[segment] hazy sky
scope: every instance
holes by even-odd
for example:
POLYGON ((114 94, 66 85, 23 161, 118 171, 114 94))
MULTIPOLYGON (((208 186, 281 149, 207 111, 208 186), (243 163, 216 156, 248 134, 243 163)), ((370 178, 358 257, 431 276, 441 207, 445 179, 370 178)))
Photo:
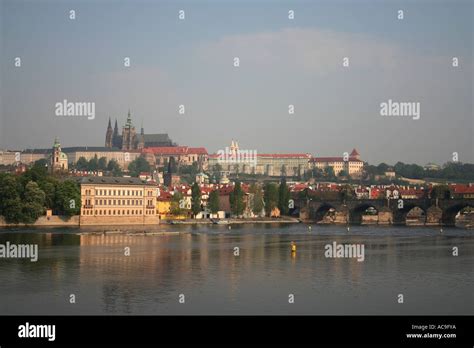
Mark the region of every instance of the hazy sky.
POLYGON ((51 146, 56 135, 65 146, 89 145, 103 146, 108 117, 118 118, 120 127, 124 122, 129 107, 137 130, 143 122, 146 133, 167 133, 179 145, 204 146, 210 153, 222 149, 236 138, 242 148, 268 152, 310 153, 317 156, 339 156, 356 146, 364 159, 372 163, 389 162, 443 163, 452 160, 452 152, 459 152, 459 161, 474 162, 473 65, 473 1, 467 1, 280 1, 276 0, 230 1, 42 1, 0 0, 1 80, 0 148, 18 149, 51 146), (55 104, 65 99, 74 102, 96 102, 96 116, 93 121, 83 117, 56 117, 55 104), (380 103, 389 101, 420 102, 420 120, 407 117, 381 117, 380 103), (288 115, 288 104, 295 104, 295 115, 288 115), (233 57, 240 57, 240 68, 233 67, 233 57), (459 57, 459 67, 452 68, 452 57, 459 57), (178 115, 179 104, 185 104, 185 115, 178 115), (178 12, 185 9, 185 21, 178 20, 178 12), (69 20, 70 9, 76 10, 76 20, 69 20), (295 20, 288 20, 289 9, 295 10, 295 20), (397 20, 398 9, 404 10, 404 20, 397 20), (349 68, 342 67, 343 57, 349 57, 349 68), (124 67, 124 57, 130 57, 131 67, 124 67), (15 67, 15 57, 21 57, 21 67, 15 67))

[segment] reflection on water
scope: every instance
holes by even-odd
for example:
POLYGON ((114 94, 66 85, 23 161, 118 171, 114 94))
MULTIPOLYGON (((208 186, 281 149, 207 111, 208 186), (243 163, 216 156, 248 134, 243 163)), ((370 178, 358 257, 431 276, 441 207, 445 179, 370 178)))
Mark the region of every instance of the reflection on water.
POLYGON ((316 226, 309 232, 305 225, 275 225, 235 225, 230 232, 226 226, 159 226, 154 232, 181 232, 161 235, 139 233, 133 234, 76 234, 84 230, 4 230, 0 235, 0 242, 39 244, 39 258, 37 262, 17 259, 0 259, 0 314, 474 314, 473 292, 474 236, 472 231, 457 229, 445 229, 442 234, 435 228, 352 227, 349 234, 342 226, 316 226), (335 242, 365 244, 365 262, 359 262, 355 259, 329 259, 324 256, 324 245, 335 242), (297 254, 290 253, 290 241, 297 243, 297 254), (405 304, 397 304, 397 296, 404 293, 405 304), (288 304, 288 294, 295 294, 295 304, 288 304), (452 256, 453 246, 459 247, 459 257, 452 256), (76 296, 76 304, 71 304, 69 300, 71 293, 76 296), (178 302, 180 293, 185 295, 185 304, 178 302), (239 255, 235 255, 237 246, 239 255))

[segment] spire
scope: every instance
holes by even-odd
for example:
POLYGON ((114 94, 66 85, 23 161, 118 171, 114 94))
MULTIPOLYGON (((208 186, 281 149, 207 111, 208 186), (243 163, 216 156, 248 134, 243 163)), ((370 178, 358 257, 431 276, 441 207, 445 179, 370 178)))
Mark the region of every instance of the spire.
POLYGON ((128 111, 127 121, 126 124, 127 126, 131 126, 132 124, 130 109, 128 111))
POLYGON ((141 122, 141 135, 144 135, 143 120, 141 122))
POLYGON ((54 143, 53 147, 56 148, 60 147, 60 144, 57 137, 55 137, 54 143))
POLYGON ((109 116, 108 127, 109 128, 111 128, 111 119, 109 116))

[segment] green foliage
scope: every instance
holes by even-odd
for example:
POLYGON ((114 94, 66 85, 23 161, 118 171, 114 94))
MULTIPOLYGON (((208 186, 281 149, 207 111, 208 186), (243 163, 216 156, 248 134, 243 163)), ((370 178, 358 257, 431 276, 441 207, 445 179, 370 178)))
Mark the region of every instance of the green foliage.
POLYGON ((234 189, 230 194, 230 204, 232 213, 236 216, 239 216, 243 214, 244 210, 244 200, 243 202, 244 193, 241 187, 241 183, 237 181, 234 187, 234 189))
POLYGON ((219 194, 217 190, 215 190, 211 192, 209 196, 209 208, 212 214, 216 214, 219 210, 219 194))
POLYGON ((130 163, 128 167, 131 176, 136 177, 138 177, 141 172, 150 172, 151 168, 149 164, 143 156, 140 156, 130 163))
POLYGON ((265 186, 264 190, 264 194, 265 212, 266 212, 268 216, 274 208, 278 206, 279 198, 279 194, 277 186, 273 183, 267 183, 265 186))
POLYGON ((191 192, 191 209, 193 214, 195 215, 201 212, 201 191, 199 186, 196 182, 192 185, 191 192))
POLYGON ((25 188, 23 204, 22 209, 22 221, 28 223, 32 223, 36 221, 38 217, 44 214, 44 209, 46 194, 39 187, 37 183, 33 181, 29 181, 25 188))
POLYGON ((180 215, 185 211, 180 206, 183 196, 181 192, 176 191, 172 196, 170 206, 170 210, 171 214, 176 215, 180 215))
POLYGON ((222 166, 218 163, 211 168, 211 175, 217 183, 221 180, 221 176, 222 166))
POLYGON ((436 199, 436 198, 441 199, 450 199, 451 197, 451 192, 450 188, 446 185, 437 185, 432 188, 430 195, 431 198, 436 199))
POLYGON ((348 176, 348 172, 345 170, 341 170, 338 175, 340 177, 346 177, 348 176))
POLYGON ((76 167, 77 169, 82 171, 84 170, 88 170, 88 166, 89 162, 83 157, 80 157, 76 163, 76 167))
POLYGON ((88 163, 87 170, 90 171, 97 171, 98 169, 98 159, 96 154, 88 163))
POLYGON ((56 209, 60 215, 70 216, 79 214, 81 206, 81 200, 80 189, 79 184, 73 181, 67 180, 58 185, 56 192, 55 205, 56 209))
POLYGON ((339 188, 339 196, 341 200, 342 201, 344 202, 355 197, 355 193, 353 188, 349 185, 344 185, 339 188))
POLYGON ((425 175, 423 167, 420 166, 415 164, 405 164, 401 162, 397 162, 394 167, 394 169, 397 174, 407 178, 418 179, 422 179, 425 175))
POLYGON ((328 166, 324 168, 324 176, 329 179, 331 179, 335 178, 335 173, 333 167, 328 166))
POLYGON ((250 187, 250 192, 253 193, 253 202, 252 209, 253 213, 257 215, 261 213, 264 207, 264 197, 262 188, 260 185, 252 184, 251 189, 250 187))
POLYGON ((110 173, 111 171, 112 176, 122 176, 122 171, 117 161, 116 160, 112 160, 108 162, 107 169, 110 173))
POLYGON ((97 168, 98 166, 98 170, 100 170, 105 171, 107 168, 107 158, 105 157, 101 157, 98 161, 97 168))
POLYGON ((281 215, 287 215, 289 211, 289 206, 288 208, 289 203, 290 193, 288 187, 286 183, 286 179, 284 177, 281 181, 278 192, 278 197, 279 195, 278 202, 278 207, 280 211, 281 215))
POLYGON ((193 181, 195 180, 195 176, 199 173, 199 166, 197 162, 194 162, 192 165, 182 166, 179 169, 179 174, 186 174, 190 176, 193 180, 193 181))

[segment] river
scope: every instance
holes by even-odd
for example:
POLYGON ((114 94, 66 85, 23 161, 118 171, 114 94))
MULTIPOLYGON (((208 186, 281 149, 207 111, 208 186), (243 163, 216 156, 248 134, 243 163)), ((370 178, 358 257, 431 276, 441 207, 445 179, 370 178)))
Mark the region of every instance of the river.
POLYGON ((143 235, 143 228, 133 234, 101 233, 103 229, 0 229, 0 243, 38 244, 38 260, 0 258, 0 314, 158 314, 275 314, 358 315, 362 314, 401 315, 410 314, 427 315, 474 314, 474 231, 457 228, 444 228, 441 233, 439 227, 351 226, 349 231, 343 226, 328 226, 297 224, 252 224, 227 226, 211 225, 161 225, 152 231, 165 234, 143 235), (325 247, 334 243, 364 245, 364 259, 325 257, 325 247), (292 240, 296 245, 296 253, 289 252, 292 240), (456 246, 459 256, 452 256, 456 246), (399 294, 403 295, 403 303, 399 303, 399 294))

